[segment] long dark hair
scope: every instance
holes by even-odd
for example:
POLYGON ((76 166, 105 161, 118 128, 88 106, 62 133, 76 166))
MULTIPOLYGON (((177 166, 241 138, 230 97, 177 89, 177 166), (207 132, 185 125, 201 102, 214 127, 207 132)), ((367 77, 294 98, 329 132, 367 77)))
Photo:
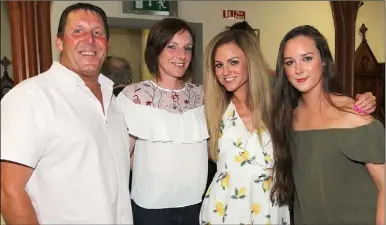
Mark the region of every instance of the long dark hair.
POLYGON ((274 150, 274 159, 275 163, 273 169, 275 181, 272 188, 271 195, 271 199, 280 205, 287 204, 291 205, 293 200, 293 195, 295 190, 292 169, 293 162, 291 154, 292 138, 291 134, 292 130, 293 112, 297 106, 301 93, 290 84, 287 78, 284 67, 284 49, 287 42, 292 39, 299 36, 309 37, 313 40, 323 62, 322 87, 324 95, 328 102, 335 107, 341 109, 334 104, 331 99, 330 94, 341 95, 342 91, 334 61, 326 39, 316 28, 308 25, 303 25, 290 30, 284 37, 280 44, 276 68, 277 75, 274 90, 272 121, 272 126, 274 150))

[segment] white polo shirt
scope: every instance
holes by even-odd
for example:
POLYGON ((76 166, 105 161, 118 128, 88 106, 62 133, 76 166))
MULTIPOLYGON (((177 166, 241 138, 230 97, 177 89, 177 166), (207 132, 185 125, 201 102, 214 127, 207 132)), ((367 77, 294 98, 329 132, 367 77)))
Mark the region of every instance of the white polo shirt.
POLYGON ((124 119, 116 104, 116 100, 112 93, 113 82, 101 74, 98 78, 102 91, 104 110, 99 102, 79 76, 55 61, 50 69, 46 72, 22 82, 11 90, 1 101, 1 159, 16 162, 34 168, 32 175, 27 184, 26 188, 41 224, 73 224, 77 223, 90 224, 132 224, 132 215, 129 191, 129 142, 124 119))

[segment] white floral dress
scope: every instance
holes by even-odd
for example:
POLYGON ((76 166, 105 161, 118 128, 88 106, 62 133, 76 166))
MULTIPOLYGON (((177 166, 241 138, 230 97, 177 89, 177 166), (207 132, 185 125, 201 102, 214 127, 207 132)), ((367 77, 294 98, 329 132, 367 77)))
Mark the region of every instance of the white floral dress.
POLYGON ((258 132, 249 132, 236 111, 234 104, 230 103, 223 117, 220 128, 219 149, 219 155, 217 163, 217 171, 207 192, 201 209, 200 218, 200 224, 290 224, 290 219, 288 207, 280 207, 270 201, 270 193, 272 181, 273 149, 270 136, 264 129, 260 131, 262 143, 259 142, 258 132))

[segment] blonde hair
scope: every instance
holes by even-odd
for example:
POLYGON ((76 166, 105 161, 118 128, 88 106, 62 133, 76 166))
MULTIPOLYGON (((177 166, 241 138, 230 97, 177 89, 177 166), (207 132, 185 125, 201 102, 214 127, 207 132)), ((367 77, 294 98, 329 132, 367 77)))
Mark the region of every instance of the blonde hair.
POLYGON ((231 100, 232 93, 227 91, 219 82, 215 74, 214 60, 217 49, 222 45, 231 43, 237 45, 245 54, 248 76, 247 93, 251 96, 247 96, 247 107, 252 113, 252 120, 254 128, 258 131, 263 128, 271 130, 271 121, 270 117, 271 111, 272 88, 271 77, 267 70, 265 61, 261 52, 259 44, 255 35, 242 30, 228 30, 220 33, 213 38, 207 47, 204 58, 205 68, 205 111, 210 139, 209 140, 209 155, 213 160, 217 160, 218 154, 218 143, 221 120, 226 109, 231 100))

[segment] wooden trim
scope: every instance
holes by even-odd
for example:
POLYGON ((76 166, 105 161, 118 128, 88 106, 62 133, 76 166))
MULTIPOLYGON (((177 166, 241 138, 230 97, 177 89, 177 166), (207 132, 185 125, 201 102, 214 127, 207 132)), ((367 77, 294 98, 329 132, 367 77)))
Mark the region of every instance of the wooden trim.
POLYGON ((40 26, 37 26, 39 45, 40 67, 39 73, 41 73, 47 70, 51 67, 53 61, 52 56, 51 33, 50 14, 51 6, 51 2, 49 1, 40 1, 36 2, 37 6, 36 5, 37 11, 37 24, 40 26))
POLYGON ((24 4, 21 4, 24 13, 23 24, 24 43, 24 47, 26 50, 26 54, 25 54, 27 70, 26 71, 26 78, 28 78, 38 74, 37 65, 38 61, 37 58, 37 54, 36 43, 37 39, 35 29, 35 19, 34 2, 24 2, 24 4))
POLYGON ((8 10, 9 10, 12 44, 12 53, 13 69, 14 83, 17 84, 23 80, 34 76, 48 69, 52 62, 51 40, 50 21, 50 1, 41 2, 33 1, 7 1, 8 10))
POLYGON ((342 83, 344 91, 348 94, 353 95, 354 89, 354 64, 355 42, 355 31, 356 19, 358 10, 362 3, 359 1, 330 1, 334 21, 335 29, 335 61, 340 75, 342 79, 342 83))
POLYGON ((13 72, 13 79, 15 85, 24 79, 23 77, 26 73, 26 69, 25 60, 23 56, 25 55, 24 48, 24 40, 21 38, 23 34, 23 26, 21 2, 15 1, 7 1, 7 4, 9 12, 10 17, 11 39, 12 54, 13 72))

